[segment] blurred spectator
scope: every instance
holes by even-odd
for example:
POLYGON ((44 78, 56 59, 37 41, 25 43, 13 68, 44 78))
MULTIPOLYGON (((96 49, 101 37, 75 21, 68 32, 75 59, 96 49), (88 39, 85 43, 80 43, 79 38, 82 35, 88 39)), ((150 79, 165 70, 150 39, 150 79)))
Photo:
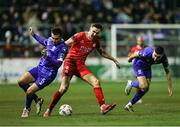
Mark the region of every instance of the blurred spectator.
POLYGON ((9 1, 5 0, 1 0, 0 3, 0 26, 1 30, 0 37, 0 42, 6 43, 6 39, 7 39, 5 35, 7 31, 11 33, 11 40, 10 44, 19 45, 27 45, 27 49, 31 41, 32 45, 36 47, 36 43, 34 40, 30 40, 29 36, 25 32, 27 27, 32 26, 36 32, 40 31, 44 36, 49 36, 50 33, 46 30, 54 25, 62 26, 64 33, 64 38, 66 39, 68 38, 78 31, 84 30, 88 28, 87 25, 93 22, 100 22, 105 24, 120 23, 143 23, 147 24, 152 23, 162 23, 166 24, 171 23, 180 23, 180 8, 179 10, 180 3, 179 1, 159 0, 56 0, 58 1, 50 0, 30 0, 26 1, 20 0, 11 0, 9 1))

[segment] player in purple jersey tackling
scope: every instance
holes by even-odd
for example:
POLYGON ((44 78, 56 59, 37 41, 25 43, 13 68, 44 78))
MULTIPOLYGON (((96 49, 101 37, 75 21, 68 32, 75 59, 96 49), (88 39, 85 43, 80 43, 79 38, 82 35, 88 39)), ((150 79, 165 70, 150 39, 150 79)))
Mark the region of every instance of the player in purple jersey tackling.
POLYGON ((42 50, 42 56, 38 65, 27 72, 24 73, 18 80, 18 85, 25 91, 26 95, 26 105, 24 109, 23 110, 21 117, 23 117, 24 118, 29 116, 30 108, 33 99, 35 101, 37 110, 36 113, 39 114, 44 100, 36 95, 35 93, 40 90, 49 85, 55 78, 57 74, 59 68, 63 62, 68 51, 68 48, 64 41, 61 37, 62 37, 62 32, 60 28, 53 28, 51 31, 51 37, 47 38, 43 38, 33 32, 32 28, 30 26, 29 31, 33 38, 37 40, 40 44, 44 46, 45 49, 42 50), (28 84, 32 83, 32 85, 31 86, 28 84))
POLYGON ((150 84, 152 75, 151 70, 151 66, 154 64, 158 64, 162 63, 163 66, 166 73, 167 78, 168 82, 168 88, 169 96, 172 96, 173 92, 172 83, 172 77, 170 71, 168 67, 168 60, 166 55, 165 55, 163 47, 159 46, 155 47, 148 47, 138 52, 136 52, 132 54, 128 57, 128 62, 132 62, 133 59, 133 67, 135 75, 136 76, 138 81, 134 81, 128 80, 125 90, 126 95, 129 95, 131 91, 132 87, 139 88, 139 89, 132 99, 124 108, 126 110, 130 112, 134 112, 133 108, 132 106, 141 98, 142 98, 149 89, 150 84))

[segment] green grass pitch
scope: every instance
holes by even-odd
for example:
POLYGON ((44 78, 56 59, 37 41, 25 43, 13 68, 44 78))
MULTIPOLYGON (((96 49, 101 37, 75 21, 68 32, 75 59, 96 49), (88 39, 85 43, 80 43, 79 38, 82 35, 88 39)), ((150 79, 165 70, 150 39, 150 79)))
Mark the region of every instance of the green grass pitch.
POLYGON ((124 105, 131 99, 134 94, 135 90, 133 90, 130 96, 125 96, 124 90, 126 83, 124 82, 101 82, 104 93, 105 99, 107 103, 114 102, 117 104, 117 107, 106 115, 101 115, 100 110, 93 92, 93 88, 81 80, 75 83, 71 83, 70 87, 68 91, 59 102, 53 111, 51 117, 47 118, 43 118, 42 116, 48 105, 53 94, 59 87, 58 83, 53 84, 47 87, 37 94, 45 99, 42 110, 39 116, 35 114, 35 104, 33 101, 31 108, 31 112, 29 118, 23 119, 20 116, 25 103, 25 95, 20 88, 16 85, 0 85, 0 126, 34 126, 32 125, 41 126, 48 126, 59 125, 64 126, 68 125, 70 126, 74 125, 79 126, 113 126, 126 125, 133 126, 131 125, 142 126, 176 126, 180 125, 180 80, 173 80, 174 86, 174 94, 172 97, 168 97, 167 88, 167 82, 165 81, 158 82, 152 81, 150 89, 148 93, 144 96, 142 104, 136 104, 133 108, 137 111, 133 114, 123 110, 124 105), (58 110, 59 106, 65 103, 71 105, 73 109, 73 115, 64 117, 58 115, 58 110))

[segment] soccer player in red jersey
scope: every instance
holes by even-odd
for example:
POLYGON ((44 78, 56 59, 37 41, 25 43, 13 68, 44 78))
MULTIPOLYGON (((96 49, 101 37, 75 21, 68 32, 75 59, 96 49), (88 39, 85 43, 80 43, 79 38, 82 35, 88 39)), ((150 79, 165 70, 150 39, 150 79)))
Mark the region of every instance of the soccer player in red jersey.
POLYGON ((129 55, 133 53, 141 50, 144 49, 144 40, 142 36, 137 36, 136 41, 136 45, 131 48, 129 53, 128 56, 131 56, 129 55))
POLYGON ((102 57, 106 58, 114 62, 119 69, 120 65, 118 61, 104 50, 100 45, 99 37, 99 33, 103 30, 103 28, 101 24, 95 23, 96 24, 91 24, 90 28, 88 32, 80 32, 76 34, 72 37, 68 39, 65 43, 71 47, 65 59, 64 66, 62 72, 62 80, 61 85, 58 91, 56 91, 52 99, 48 108, 44 114, 44 117, 48 117, 52 111, 52 110, 56 104, 57 104, 60 99, 68 89, 70 82, 70 81, 73 76, 73 75, 77 76, 91 85, 94 89, 94 93, 100 106, 101 114, 105 114, 111 110, 117 105, 115 104, 105 104, 105 102, 101 86, 99 81, 95 76, 89 69, 85 64, 85 61, 87 57, 92 51, 96 49, 102 57))
MULTIPOLYGON (((128 57, 132 54, 139 51, 144 49, 145 48, 144 44, 144 40, 142 36, 137 36, 136 41, 136 45, 132 47, 131 47, 130 51, 128 55, 128 57)), ((142 103, 142 99, 139 99, 137 103, 142 103)), ((132 80, 128 80, 128 83, 132 82, 130 81, 132 80)), ((137 89, 137 93, 138 91, 140 89, 137 89)))

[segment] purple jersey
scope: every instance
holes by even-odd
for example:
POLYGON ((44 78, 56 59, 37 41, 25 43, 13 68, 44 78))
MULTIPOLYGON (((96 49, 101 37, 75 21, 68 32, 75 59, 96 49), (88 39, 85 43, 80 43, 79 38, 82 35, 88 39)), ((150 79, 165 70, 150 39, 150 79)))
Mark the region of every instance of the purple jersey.
POLYGON ((57 71, 58 69, 61 65, 68 51, 68 48, 66 44, 65 44, 63 39, 58 43, 55 45, 53 45, 52 38, 50 37, 46 39, 43 38, 35 34, 32 36, 41 44, 47 49, 47 56, 46 58, 42 57, 40 59, 39 66, 43 66, 50 69, 57 71))
POLYGON ((152 57, 154 50, 154 48, 152 47, 148 47, 144 49, 140 51, 139 50, 139 55, 138 57, 134 59, 133 63, 133 67, 134 71, 136 77, 143 76, 144 76, 149 79, 151 79, 152 76, 151 71, 151 65, 155 64, 159 64, 162 63, 165 68, 168 67, 168 60, 166 55, 164 54, 162 58, 158 61, 156 61, 156 63, 152 57))
POLYGON ((46 58, 42 57, 40 59, 39 65, 36 67, 32 68, 29 72, 34 77, 36 85, 41 89, 42 89, 51 83, 55 78, 57 74, 57 72, 59 68, 63 62, 68 51, 68 48, 64 42, 64 40, 62 40, 58 43, 55 45, 53 45, 52 38, 50 37, 46 39, 43 38, 35 34, 32 36, 41 44, 47 49, 47 56, 46 58))
POLYGON ((133 62, 133 66, 142 68, 143 69, 151 68, 151 65, 155 64, 159 64, 162 63, 165 68, 168 67, 168 60, 166 55, 164 54, 162 58, 158 61, 155 62, 153 58, 152 57, 154 50, 154 48, 152 47, 148 47, 140 51, 139 52, 139 57, 135 58, 133 62))

